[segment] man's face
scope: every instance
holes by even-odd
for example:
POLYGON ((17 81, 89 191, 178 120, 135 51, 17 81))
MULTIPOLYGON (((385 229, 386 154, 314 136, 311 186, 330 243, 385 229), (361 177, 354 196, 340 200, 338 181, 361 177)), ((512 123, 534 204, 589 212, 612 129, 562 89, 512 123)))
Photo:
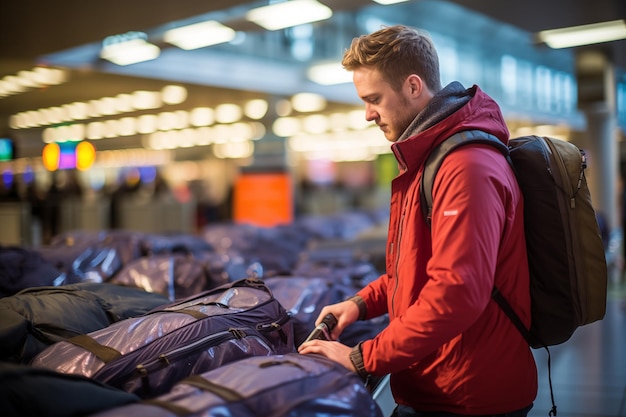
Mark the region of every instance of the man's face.
POLYGON ((396 142, 419 112, 417 102, 411 99, 409 85, 403 87, 398 91, 394 90, 378 71, 369 67, 360 67, 353 71, 353 81, 359 96, 365 104, 365 116, 367 121, 374 121, 382 131, 389 142, 396 142))

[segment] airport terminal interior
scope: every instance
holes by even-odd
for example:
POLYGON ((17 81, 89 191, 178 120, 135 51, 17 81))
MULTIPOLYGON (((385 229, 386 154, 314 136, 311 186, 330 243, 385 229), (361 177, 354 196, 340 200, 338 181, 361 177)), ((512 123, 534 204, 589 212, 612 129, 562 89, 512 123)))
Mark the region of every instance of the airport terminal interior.
MULTIPOLYGON (((533 0, 518 2, 495 0, 222 0, 173 2, 157 0, 90 2, 25 0, 0 4, 0 245, 37 249, 49 246, 65 233, 93 233, 116 230, 165 235, 205 236, 210 227, 236 224, 270 229, 312 218, 345 219, 341 249, 378 256, 384 252, 390 183, 399 171, 388 141, 374 123, 366 121, 363 104, 355 92, 350 73, 341 68, 341 56, 354 37, 397 23, 420 28, 430 33, 440 55, 442 84, 459 80, 466 88, 476 84, 499 103, 512 137, 528 135, 550 136, 572 142, 588 154, 587 180, 603 235, 609 273, 606 318, 579 329, 567 343, 550 348, 551 380, 559 417, 626 417, 626 289, 623 226, 626 219, 626 147, 626 2, 622 0, 533 0), (614 38, 598 39, 587 33, 578 44, 557 44, 549 37, 554 29, 601 27, 605 23, 615 24, 614 38), (311 8, 294 13, 285 8, 263 17, 262 8, 298 5, 311 8), (364 212, 370 222, 363 226, 364 212)), ((551 405, 546 351, 534 350, 539 372, 539 393, 530 417, 548 415, 551 405)))

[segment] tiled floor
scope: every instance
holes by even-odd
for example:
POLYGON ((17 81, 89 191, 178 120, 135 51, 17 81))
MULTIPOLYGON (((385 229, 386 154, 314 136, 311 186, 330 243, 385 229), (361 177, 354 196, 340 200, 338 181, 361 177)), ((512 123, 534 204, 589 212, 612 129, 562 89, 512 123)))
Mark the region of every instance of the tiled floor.
MULTIPOLYGON (((609 292, 606 315, 603 320, 580 328, 566 344, 550 347, 551 357, 552 381, 558 417, 626 417, 626 284, 620 286, 612 285, 609 292)), ((529 413, 529 417, 547 416, 551 407, 547 368, 547 354, 544 349, 534 351, 539 373, 539 392, 533 410, 529 413)))

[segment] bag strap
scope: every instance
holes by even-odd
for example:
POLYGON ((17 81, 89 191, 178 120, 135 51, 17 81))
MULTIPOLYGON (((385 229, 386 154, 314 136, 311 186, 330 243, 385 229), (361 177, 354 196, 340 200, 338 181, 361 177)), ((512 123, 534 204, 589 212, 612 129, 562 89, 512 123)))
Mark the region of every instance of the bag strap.
POLYGON ((108 363, 123 355, 114 348, 100 344, 94 339, 90 336, 85 334, 81 335, 75 336, 66 340, 66 341, 82 348, 94 354, 94 355, 105 363, 108 363))
POLYGON ((509 148, 495 136, 479 130, 469 130, 456 133, 439 144, 431 151, 425 163, 420 185, 421 195, 420 193, 421 206, 423 215, 429 227, 431 226, 432 208, 433 203, 432 194, 435 176, 447 155, 461 146, 469 144, 486 144, 494 147, 500 151, 506 158, 510 166, 514 169, 512 161, 509 155, 509 148))
POLYGON ((199 375, 193 375, 183 379, 183 380, 179 383, 189 385, 214 394, 221 398, 227 402, 232 402, 244 400, 244 396, 236 391, 208 380, 199 375))

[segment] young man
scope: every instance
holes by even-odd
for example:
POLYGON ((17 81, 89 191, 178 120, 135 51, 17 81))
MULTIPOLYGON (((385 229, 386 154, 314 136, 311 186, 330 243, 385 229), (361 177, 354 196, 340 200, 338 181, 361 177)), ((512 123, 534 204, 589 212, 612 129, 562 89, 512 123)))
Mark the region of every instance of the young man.
POLYGON ((526 325, 530 322, 529 276, 523 226, 523 199, 513 172, 499 151, 488 145, 464 146, 447 156, 437 174, 433 188, 432 224, 428 226, 421 213, 419 185, 425 160, 436 145, 459 131, 476 129, 490 133, 506 144, 509 134, 498 105, 476 86, 466 89, 456 81, 441 89, 437 53, 431 40, 417 30, 403 26, 392 26, 355 39, 343 58, 343 66, 353 73, 354 86, 365 105, 367 120, 376 122, 388 140, 399 164, 400 172, 392 184, 385 273, 349 300, 323 308, 319 319, 331 312, 339 322, 331 335, 336 339, 353 321, 389 314, 390 325, 374 338, 351 348, 336 341, 312 341, 300 346, 300 353, 321 353, 364 376, 391 374, 391 387, 397 406, 393 416, 526 416, 537 395, 537 370, 530 348, 517 329, 491 298, 492 287, 496 284, 526 325))

